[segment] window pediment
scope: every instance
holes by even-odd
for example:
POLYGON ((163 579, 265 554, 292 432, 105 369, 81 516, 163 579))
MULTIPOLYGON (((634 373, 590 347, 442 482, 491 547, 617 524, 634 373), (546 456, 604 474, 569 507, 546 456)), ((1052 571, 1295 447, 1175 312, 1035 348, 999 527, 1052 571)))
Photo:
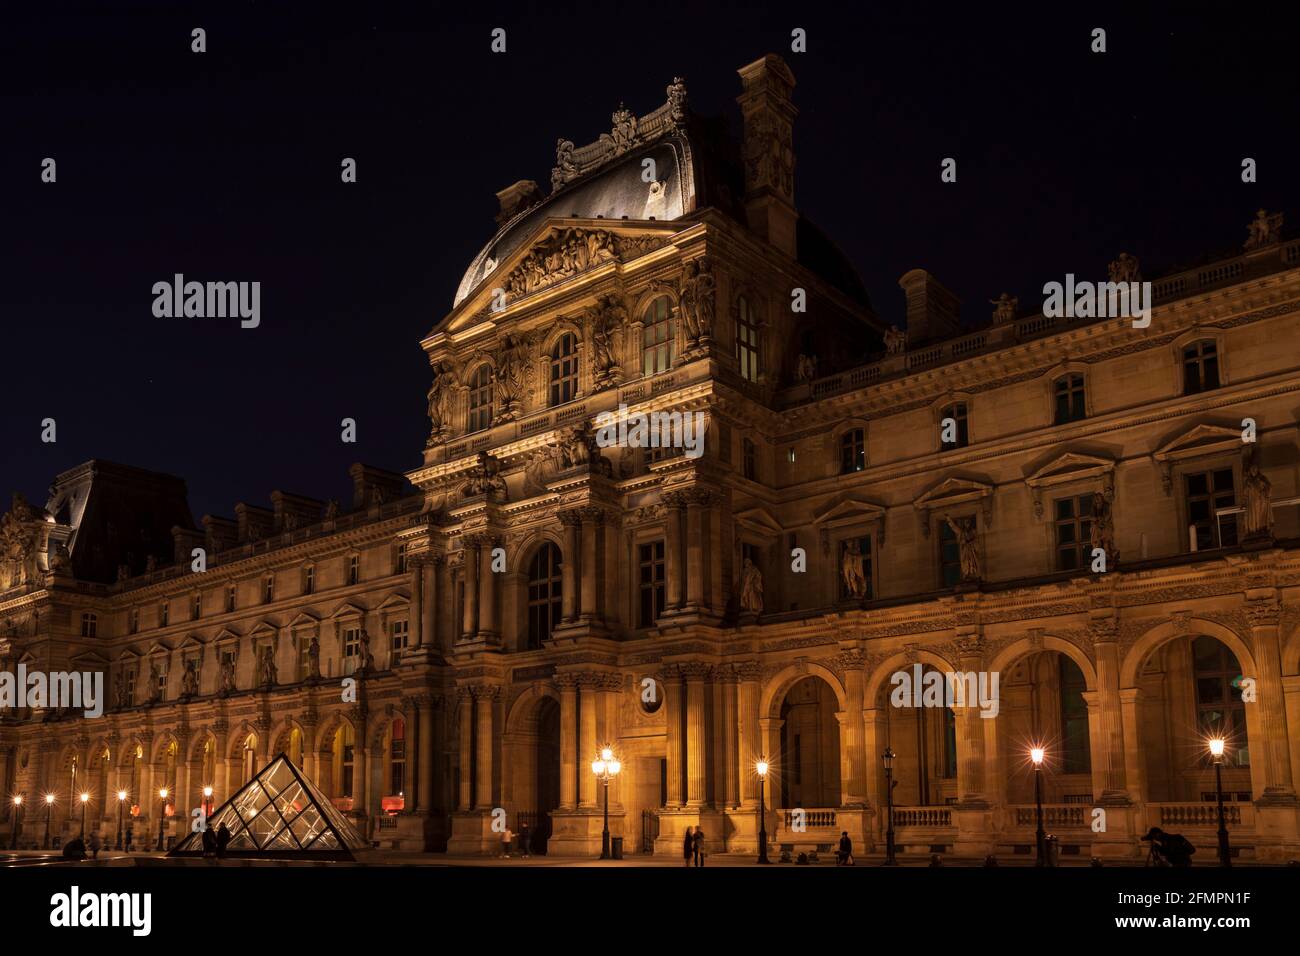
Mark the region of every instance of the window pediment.
POLYGON ((1207 456, 1241 452, 1248 444, 1243 442, 1241 429, 1211 424, 1199 424, 1159 447, 1152 455, 1160 467, 1164 494, 1169 495, 1172 491, 1173 468, 1180 462, 1207 456))
POLYGON ((993 485, 978 480, 953 476, 943 480, 914 500, 913 505, 921 520, 924 537, 930 536, 930 513, 941 512, 974 502, 980 507, 986 527, 991 524, 992 510, 993 485))
POLYGON ((761 536, 775 537, 780 535, 784 530, 781 524, 765 507, 754 507, 738 513, 734 516, 734 520, 744 528, 761 536))
POLYGON ((1025 482, 1032 492, 1035 517, 1043 518, 1043 494, 1045 489, 1078 481, 1102 478, 1104 492, 1110 499, 1114 492, 1114 460, 1086 454, 1070 452, 1054 458, 1027 477, 1025 482))

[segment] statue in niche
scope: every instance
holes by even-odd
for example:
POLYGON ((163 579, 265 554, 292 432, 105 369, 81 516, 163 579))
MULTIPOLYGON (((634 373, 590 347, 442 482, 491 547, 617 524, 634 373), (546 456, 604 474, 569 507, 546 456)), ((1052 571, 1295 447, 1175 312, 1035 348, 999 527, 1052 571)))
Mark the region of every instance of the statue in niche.
POLYGON ((148 700, 150 704, 157 703, 161 698, 161 679, 162 675, 156 662, 150 661, 149 686, 150 688, 148 700))
POLYGON ((954 520, 950 515, 945 515, 945 521, 954 534, 959 547, 960 567, 963 581, 978 581, 981 577, 981 569, 978 548, 978 534, 976 520, 973 516, 954 520))
POLYGON ((680 289, 680 308, 689 348, 705 346, 711 339, 715 313, 715 296, 716 286, 709 257, 704 256, 685 264, 680 289))
POLYGON ((746 557, 742 568, 740 604, 742 612, 760 614, 763 609, 763 582, 761 572, 751 559, 746 557))
POLYGON ((197 665, 197 660, 192 659, 186 662, 182 685, 182 695, 186 697, 191 697, 196 696, 199 692, 199 675, 197 665))
POLYGON ((264 687, 271 687, 277 684, 277 671, 274 659, 274 649, 270 646, 262 647, 259 675, 260 684, 264 687))
POLYGON ((1248 539, 1265 539, 1271 536, 1273 523, 1271 500, 1271 482, 1260 468, 1254 446, 1250 447, 1243 475, 1244 537, 1248 539))
POLYGON ((599 298, 592 316, 592 334, 591 339, 593 348, 592 365, 595 388, 600 389, 621 384, 623 374, 618 362, 618 349, 617 342, 627 318, 627 311, 613 294, 599 298))
POLYGON ((227 696, 235 690, 235 661, 233 656, 227 657, 223 656, 221 663, 221 687, 220 692, 221 696, 227 696))
POLYGON ((1110 502, 1102 492, 1094 492, 1091 500, 1090 543, 1092 550, 1101 549, 1110 563, 1117 562, 1120 557, 1115 545, 1113 516, 1110 502))
POLYGON ((817 357, 814 355, 800 354, 797 360, 796 377, 797 381, 804 382, 810 381, 816 378, 817 374, 817 357))
POLYGON ((308 658, 308 671, 307 678, 311 680, 317 680, 321 678, 320 667, 320 644, 317 636, 313 635, 308 646, 307 654, 308 658))
POLYGON ((868 584, 865 574, 865 559, 861 552, 858 539, 854 538, 844 541, 841 547, 840 572, 845 594, 852 599, 862 599, 868 594, 868 584))
POLYGON ((502 338, 493 375, 495 398, 501 409, 493 423, 498 424, 514 420, 520 413, 525 385, 525 375, 529 366, 528 341, 523 335, 508 333, 502 338))
POLYGON ((905 352, 907 348, 907 333, 898 329, 898 326, 892 326, 882 334, 887 355, 891 356, 901 354, 905 352))
POLYGON ((454 388, 456 384, 456 376, 450 364, 439 360, 433 367, 433 380, 427 396, 428 402, 427 413, 432 425, 429 440, 431 444, 445 438, 451 427, 451 406, 454 388))

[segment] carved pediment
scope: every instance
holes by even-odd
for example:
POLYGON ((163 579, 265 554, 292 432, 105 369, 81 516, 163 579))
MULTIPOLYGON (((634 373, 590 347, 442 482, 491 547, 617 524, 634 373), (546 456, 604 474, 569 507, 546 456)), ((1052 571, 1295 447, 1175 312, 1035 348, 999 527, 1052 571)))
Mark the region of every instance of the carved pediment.
POLYGON ((203 641, 197 636, 193 634, 189 634, 180 642, 180 647, 184 650, 197 650, 201 652, 205 645, 203 641))
POLYGON ((164 656, 169 656, 173 649, 169 643, 164 641, 154 641, 148 648, 145 655, 149 657, 164 656))
POLYGON ((288 628, 310 627, 319 625, 320 620, 318 615, 310 611, 300 611, 288 623, 288 628))
POLYGON ((217 644, 233 642, 237 642, 241 639, 241 635, 227 627, 221 630, 214 639, 217 644))
POLYGON ((747 509, 738 513, 734 517, 736 522, 743 527, 763 536, 779 536, 784 530, 781 524, 767 509, 760 506, 747 509))
POLYGON ((110 659, 97 651, 89 650, 84 650, 70 656, 69 661, 74 671, 108 671, 111 665, 110 659))
POLYGON ((930 513, 935 512, 942 513, 959 506, 977 502, 983 515, 986 528, 991 523, 992 513, 993 485, 978 480, 953 476, 943 480, 914 500, 913 505, 921 521, 921 531, 926 538, 930 536, 930 513))
POLYGON ((1101 478, 1103 483, 1103 492, 1109 501, 1114 498, 1114 460, 1086 454, 1070 452, 1058 456, 1036 470, 1024 480, 1031 489, 1035 516, 1041 519, 1044 513, 1043 498, 1044 489, 1073 482, 1101 478))
POLYGON ((1163 444, 1153 452, 1152 456, 1160 468, 1163 491, 1167 496, 1172 493, 1173 469, 1176 463, 1205 456, 1229 453, 1240 453, 1247 445, 1242 442, 1242 432, 1239 428, 1200 423, 1163 444))
POLYGON ((343 602, 328 616, 332 619, 338 620, 338 619, 354 617, 364 617, 366 613, 365 609, 351 602, 343 602))
POLYGON ((816 524, 830 526, 883 520, 886 511, 883 507, 864 500, 850 497, 841 497, 832 500, 813 512, 813 520, 816 524))

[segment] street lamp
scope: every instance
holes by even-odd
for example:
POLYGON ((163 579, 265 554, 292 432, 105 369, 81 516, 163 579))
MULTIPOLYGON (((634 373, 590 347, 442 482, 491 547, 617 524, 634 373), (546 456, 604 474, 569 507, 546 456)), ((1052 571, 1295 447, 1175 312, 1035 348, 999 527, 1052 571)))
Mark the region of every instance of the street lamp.
POLYGON ((81 832, 80 837, 84 842, 86 829, 86 814, 88 803, 90 796, 88 792, 82 792, 80 795, 80 801, 82 806, 81 821, 81 832))
POLYGON ((205 826, 212 813, 213 796, 214 790, 212 786, 208 785, 203 788, 204 802, 204 820, 205 826))
POLYGON ((53 806, 55 801, 55 796, 52 792, 45 795, 45 801, 47 805, 47 815, 45 831, 44 849, 51 849, 50 826, 53 806))
POLYGON ((755 769, 760 779, 760 797, 758 810, 759 815, 758 852, 758 864, 770 864, 767 854, 767 834, 765 826, 765 782, 770 766, 767 760, 760 758, 755 765, 755 769))
POLYGON ((165 848, 164 844, 165 838, 164 827, 165 829, 166 805, 168 794, 167 788, 160 788, 159 792, 160 802, 160 817, 157 850, 159 852, 163 852, 165 848))
POLYGON ((888 744, 882 756, 886 779, 887 821, 886 838, 886 860, 884 866, 897 866, 894 828, 892 794, 895 784, 892 776, 893 762, 896 754, 888 744))
POLYGON ((21 817, 23 802, 23 794, 18 794, 13 797, 14 811, 14 819, 11 837, 11 849, 16 851, 18 844, 19 834, 21 826, 21 817))
POLYGON ((120 851, 124 849, 123 842, 123 813, 127 794, 127 790, 118 790, 117 795, 118 803, 117 840, 115 849, 120 851))
POLYGON ((1042 793, 1042 768, 1045 752, 1042 747, 1035 746, 1030 749, 1030 757, 1034 766, 1035 776, 1036 818, 1037 822, 1036 837, 1037 857, 1035 866, 1044 867, 1049 865, 1046 855, 1046 837, 1043 822, 1042 793))
POLYGON ((602 833, 602 848, 600 859, 610 859, 610 836, 608 822, 609 800, 609 781, 621 771, 621 764, 610 747, 604 747, 601 751, 599 757, 591 763, 592 770, 596 777, 604 783, 604 821, 602 833))
POLYGON ((1225 740, 1221 737, 1214 737, 1207 742, 1215 767, 1218 821, 1218 853, 1220 865, 1224 867, 1231 867, 1229 837, 1225 817, 1222 782, 1222 766, 1225 749, 1225 740))

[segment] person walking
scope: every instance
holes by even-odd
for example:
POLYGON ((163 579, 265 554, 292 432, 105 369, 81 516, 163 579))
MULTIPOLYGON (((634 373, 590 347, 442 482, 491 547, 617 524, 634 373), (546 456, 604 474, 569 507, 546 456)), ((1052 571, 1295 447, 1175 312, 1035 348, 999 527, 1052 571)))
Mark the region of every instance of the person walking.
POLYGON ((693 828, 688 826, 685 831, 683 847, 684 861, 685 866, 690 867, 692 862, 695 851, 695 840, 693 828))
POLYGON ((97 860, 98 854, 103 845, 101 837, 97 829, 91 832, 88 845, 92 855, 92 859, 97 860))
POLYGON ((529 858, 531 846, 531 833, 530 828, 527 822, 522 822, 519 834, 519 848, 522 858, 529 858))
POLYGON ((696 825, 693 839, 694 861, 696 867, 703 867, 705 855, 705 836, 701 826, 696 825))
POLYGON ((837 855, 837 865, 855 865, 852 853, 852 843, 851 839, 846 831, 842 831, 842 835, 839 842, 839 847, 837 855))
POLYGON ((227 846, 231 838, 231 834, 225 823, 221 823, 216 835, 216 856, 219 858, 224 858, 227 846))

